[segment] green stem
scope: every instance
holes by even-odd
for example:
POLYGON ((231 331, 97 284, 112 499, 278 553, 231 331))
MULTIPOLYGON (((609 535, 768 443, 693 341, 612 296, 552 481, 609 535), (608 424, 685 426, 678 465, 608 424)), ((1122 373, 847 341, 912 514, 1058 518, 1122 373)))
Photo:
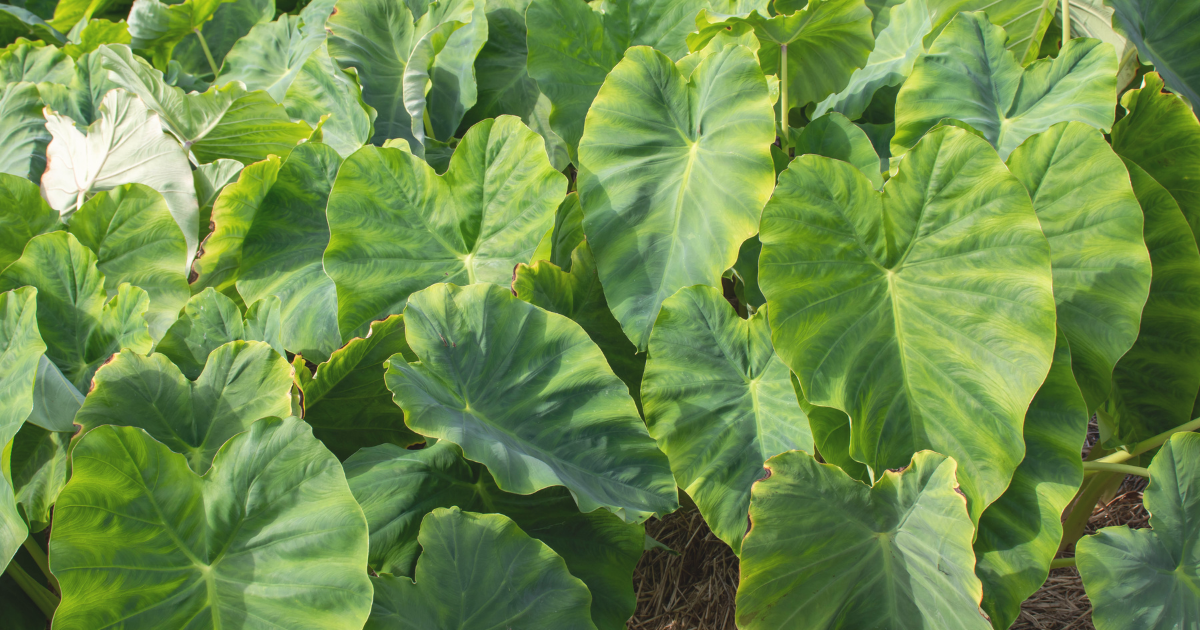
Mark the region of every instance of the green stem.
POLYGON ((48 558, 30 534, 22 544, 38 566, 41 571, 51 585, 57 588, 57 581, 51 572, 48 566, 48 558))
POLYGON ((781 144, 785 154, 790 147, 790 140, 788 130, 788 81, 787 58, 787 43, 781 44, 781 69, 780 84, 781 110, 781 129, 782 133, 781 144))
POLYGON ((1075 500, 1072 504, 1063 525, 1063 532, 1058 551, 1060 552, 1076 542, 1083 534, 1090 516, 1100 497, 1107 490, 1109 485, 1118 484, 1123 480, 1125 476, 1105 472, 1101 472, 1085 479, 1075 500))
POLYGON ((1070 38, 1070 0, 1062 0, 1062 47, 1065 48, 1070 38))
POLYGON ((52 619, 58 603, 58 598, 26 573, 19 565, 16 559, 9 563, 6 571, 37 606, 48 619, 52 619))
POLYGON ((1125 464, 1121 464, 1099 461, 1084 461, 1083 465, 1085 473, 1090 472, 1107 472, 1137 475, 1149 478, 1151 473, 1145 468, 1125 464))
POLYGON ((1118 451, 1097 460, 1098 462, 1111 463, 1122 463, 1136 456, 1158 447, 1170 439, 1175 433, 1190 432, 1200 429, 1200 417, 1191 421, 1136 444, 1128 450, 1118 451))
POLYGON ((1054 569, 1074 567, 1076 566, 1076 557, 1070 557, 1068 558, 1057 558, 1053 560, 1050 565, 1050 569, 1054 569))
POLYGON ((213 73, 215 79, 219 73, 219 69, 203 35, 199 27, 192 30, 196 35, 207 60, 213 73))

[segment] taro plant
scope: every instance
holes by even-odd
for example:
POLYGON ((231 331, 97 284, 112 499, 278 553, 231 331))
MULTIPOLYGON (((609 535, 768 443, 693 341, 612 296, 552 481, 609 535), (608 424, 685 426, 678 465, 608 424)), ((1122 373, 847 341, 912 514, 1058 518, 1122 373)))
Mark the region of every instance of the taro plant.
POLYGON ((632 573, 648 548, 647 520, 695 509, 741 563, 733 622, 739 629, 1008 629, 1053 568, 1077 566, 1099 630, 1197 630, 1200 624, 1200 123, 1200 4, 1113 0, 317 0, 47 1, 0 4, 0 514, 0 625, 15 629, 622 629, 638 608, 632 573), (1084 536, 1089 515, 1129 475, 1145 477, 1149 529, 1112 527, 1084 536))

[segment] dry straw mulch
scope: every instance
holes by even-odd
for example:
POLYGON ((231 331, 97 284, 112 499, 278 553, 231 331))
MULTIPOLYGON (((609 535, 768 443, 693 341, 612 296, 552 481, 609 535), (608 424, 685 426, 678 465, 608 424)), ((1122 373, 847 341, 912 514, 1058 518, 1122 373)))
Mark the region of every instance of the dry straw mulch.
MULTIPOLYGON (((634 581, 638 596, 637 612, 627 625, 629 630, 736 630, 733 615, 738 576, 738 561, 730 548, 714 536, 697 511, 681 511, 647 523, 647 533, 679 554, 654 549, 645 553, 635 570, 634 581)), ((1094 630, 1090 617, 1091 608, 1076 569, 1054 569, 1044 586, 1022 605, 1022 613, 1011 630, 1094 630)), ((1148 515, 1141 504, 1145 479, 1131 477, 1126 480, 1113 500, 1096 508, 1088 524, 1088 534, 1107 526, 1126 525, 1136 528, 1148 527, 1148 515)))

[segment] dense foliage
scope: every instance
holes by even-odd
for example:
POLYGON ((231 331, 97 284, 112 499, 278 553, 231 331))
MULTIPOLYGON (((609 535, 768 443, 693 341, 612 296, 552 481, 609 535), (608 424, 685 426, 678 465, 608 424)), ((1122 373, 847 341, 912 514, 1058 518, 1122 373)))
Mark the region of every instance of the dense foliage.
POLYGON ((24 0, 0 6, 0 558, 0 624, 7 629, 621 629, 636 609, 631 575, 650 539, 644 521, 695 508, 742 563, 735 619, 740 629, 1007 629, 1053 566, 1078 565, 1099 630, 1200 630, 1200 384, 1200 3, 1120 0, 597 0, 24 0), (1088 514, 1128 474, 1147 476, 1152 529, 1109 528, 1083 537, 1088 514), (1081 458, 1092 417, 1100 440, 1081 458))

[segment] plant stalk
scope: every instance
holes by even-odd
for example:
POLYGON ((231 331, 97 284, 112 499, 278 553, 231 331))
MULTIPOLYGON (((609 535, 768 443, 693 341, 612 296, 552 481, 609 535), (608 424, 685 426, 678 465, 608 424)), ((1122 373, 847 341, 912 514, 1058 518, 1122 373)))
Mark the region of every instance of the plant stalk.
POLYGON ((219 73, 219 69, 203 35, 199 28, 194 28, 193 31, 196 35, 206 58, 214 76, 214 80, 219 73))
POLYGON ((782 148, 786 154, 790 146, 790 141, 788 129, 788 80, 787 57, 787 43, 781 44, 781 74, 780 78, 781 116, 781 129, 782 135, 781 142, 782 148))
POLYGON ((1062 48, 1066 47, 1067 43, 1070 39, 1070 0, 1062 0, 1062 48))
POLYGON ((6 571, 37 606, 48 619, 52 619, 59 601, 57 597, 26 573, 19 565, 15 557, 9 564, 6 571))
POLYGON ((47 556, 33 538, 32 534, 24 541, 23 545, 35 562, 47 580, 54 588, 58 588, 57 581, 49 569, 47 556))
POLYGON ((1172 436, 1177 433, 1194 431, 1200 428, 1200 417, 1189 422, 1138 443, 1128 450, 1118 451, 1101 458, 1095 461, 1106 463, 1122 463, 1136 456, 1158 447, 1165 443, 1172 436))
POLYGON ((1148 478, 1150 477, 1150 473, 1148 469, 1136 466, 1099 461, 1085 461, 1083 464, 1085 474, 1089 472, 1107 472, 1136 475, 1148 478))
POLYGON ((1063 533, 1058 549, 1059 553, 1076 542, 1082 537, 1087 523, 1100 497, 1114 482, 1118 484, 1124 479, 1123 475, 1102 471, 1097 474, 1085 479, 1075 500, 1069 508, 1069 512, 1063 526, 1063 533))
POLYGON ((1067 558, 1057 558, 1053 560, 1050 565, 1051 570, 1055 569, 1064 568, 1076 567, 1076 557, 1069 557, 1067 558))

